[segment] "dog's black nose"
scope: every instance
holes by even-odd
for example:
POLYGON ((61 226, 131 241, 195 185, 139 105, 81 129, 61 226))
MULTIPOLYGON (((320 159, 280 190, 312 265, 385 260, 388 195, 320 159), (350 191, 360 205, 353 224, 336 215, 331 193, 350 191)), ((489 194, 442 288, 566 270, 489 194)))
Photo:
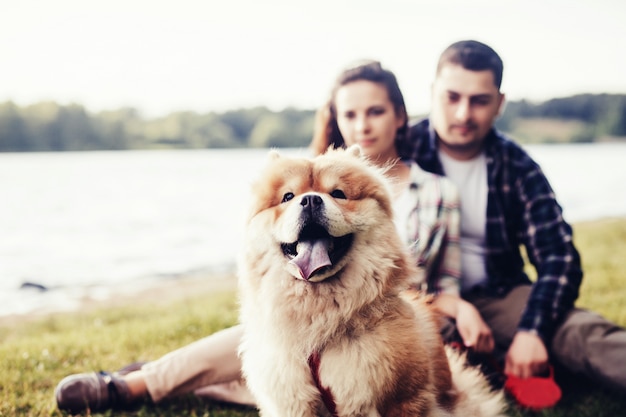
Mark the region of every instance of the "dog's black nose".
POLYGON ((300 204, 304 213, 308 213, 309 215, 313 215, 317 211, 323 206, 323 199, 318 195, 311 194, 305 195, 301 198, 300 204))
POLYGON ((304 207, 308 207, 311 209, 313 209, 322 205, 323 201, 321 197, 317 195, 306 195, 302 197, 300 204, 304 207))

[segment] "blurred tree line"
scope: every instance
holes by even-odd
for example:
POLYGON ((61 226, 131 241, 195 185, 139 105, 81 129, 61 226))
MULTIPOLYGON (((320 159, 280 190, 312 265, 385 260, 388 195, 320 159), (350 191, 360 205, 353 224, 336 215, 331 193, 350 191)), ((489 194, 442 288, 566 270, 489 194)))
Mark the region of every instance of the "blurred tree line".
POLYGON ((508 133, 521 142, 592 142, 610 139, 615 140, 626 140, 626 94, 581 94, 564 98, 556 98, 540 103, 534 103, 524 100, 507 103, 505 110, 495 125, 501 130, 508 133))
POLYGON ((99 150, 232 148, 255 147, 293 147, 308 146, 312 134, 314 110, 298 110, 290 108, 277 112, 261 107, 216 113, 175 112, 159 118, 144 119, 135 108, 127 108, 90 114, 83 106, 75 104, 63 106, 53 102, 43 102, 24 107, 20 107, 11 102, 0 103, 0 151, 20 152, 25 151, 76 151, 99 150))
MULTIPOLYGON (((23 107, 18 106, 11 102, 0 103, 0 151, 9 152, 42 151, 70 151, 146 149, 186 149, 264 147, 307 147, 311 138, 315 111, 287 108, 281 111, 272 111, 264 107, 241 109, 217 113, 176 112, 165 116, 149 119, 143 118, 136 109, 130 108, 91 113, 79 104, 61 105, 54 102, 43 102, 23 107)), ((585 142, 626 136, 626 95, 584 94, 537 103, 532 103, 524 100, 509 102, 503 114, 496 123, 497 127, 523 142, 585 142)))

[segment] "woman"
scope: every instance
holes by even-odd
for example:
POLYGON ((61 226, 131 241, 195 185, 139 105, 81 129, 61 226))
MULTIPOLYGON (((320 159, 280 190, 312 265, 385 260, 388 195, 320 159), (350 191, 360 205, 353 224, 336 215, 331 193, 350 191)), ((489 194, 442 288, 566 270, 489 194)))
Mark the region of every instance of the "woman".
POLYGON ((418 286, 429 287, 430 292, 458 294, 458 280, 460 276, 460 256, 458 243, 459 231, 459 198, 455 187, 447 179, 422 171, 415 162, 399 160, 397 148, 406 137, 408 117, 401 92, 394 74, 383 69, 378 62, 368 62, 344 71, 337 80, 328 103, 318 111, 311 148, 314 154, 320 154, 330 147, 336 148, 359 144, 365 155, 378 165, 387 167, 387 175, 391 178, 396 216, 395 222, 401 236, 408 245, 422 271, 428 270, 430 276, 418 278, 418 286), (420 240, 420 236, 429 238, 420 240))
MULTIPOLYGON (((460 256, 458 245, 459 227, 459 203, 455 188, 444 178, 423 172, 415 163, 399 161, 397 147, 406 136, 408 118, 404 101, 394 74, 372 61, 359 64, 342 72, 336 82, 327 105, 318 112, 311 150, 316 154, 323 153, 327 148, 359 144, 365 154, 376 164, 386 168, 392 184, 397 229, 408 245, 423 273, 413 284, 427 289, 435 295, 433 304, 444 315, 456 320, 457 327, 465 345, 479 351, 493 350, 493 340, 490 332, 473 306, 459 298, 460 256)), ((69 376, 60 382, 56 390, 57 405, 61 409, 79 413, 88 406, 93 411, 124 406, 148 396, 156 402, 167 397, 192 392, 214 399, 243 404, 254 405, 254 400, 241 381, 240 361, 236 354, 241 334, 241 327, 235 325, 168 354, 157 360, 120 373, 88 373, 69 376)))

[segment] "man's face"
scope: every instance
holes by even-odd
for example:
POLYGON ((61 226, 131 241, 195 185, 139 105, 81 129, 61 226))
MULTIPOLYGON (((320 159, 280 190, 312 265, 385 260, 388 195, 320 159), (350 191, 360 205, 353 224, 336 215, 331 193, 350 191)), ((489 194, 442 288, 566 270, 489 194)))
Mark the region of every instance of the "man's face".
POLYGON ((490 70, 476 71, 467 70, 460 65, 449 63, 442 66, 436 77, 432 87, 432 106, 430 118, 434 128, 440 139, 440 149, 455 159, 466 160, 475 157, 481 150, 484 139, 497 117, 504 102, 504 95, 500 93, 494 82, 493 74, 490 70))

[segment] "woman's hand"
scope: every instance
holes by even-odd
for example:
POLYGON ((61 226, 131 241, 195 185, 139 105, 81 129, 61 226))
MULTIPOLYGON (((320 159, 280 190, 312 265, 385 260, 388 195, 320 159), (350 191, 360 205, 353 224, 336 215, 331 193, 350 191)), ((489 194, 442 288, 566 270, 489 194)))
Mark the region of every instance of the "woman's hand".
POLYGON ((463 340, 465 347, 481 353, 488 353, 493 351, 495 344, 491 330, 483 320, 477 309, 470 303, 459 298, 458 312, 455 318, 457 329, 463 340))
POLYGON ((465 347, 472 349, 477 352, 486 353, 492 352, 495 344, 491 330, 484 321, 476 308, 470 303, 457 296, 449 294, 438 294, 432 304, 440 313, 455 320, 457 329, 463 341, 465 347))

